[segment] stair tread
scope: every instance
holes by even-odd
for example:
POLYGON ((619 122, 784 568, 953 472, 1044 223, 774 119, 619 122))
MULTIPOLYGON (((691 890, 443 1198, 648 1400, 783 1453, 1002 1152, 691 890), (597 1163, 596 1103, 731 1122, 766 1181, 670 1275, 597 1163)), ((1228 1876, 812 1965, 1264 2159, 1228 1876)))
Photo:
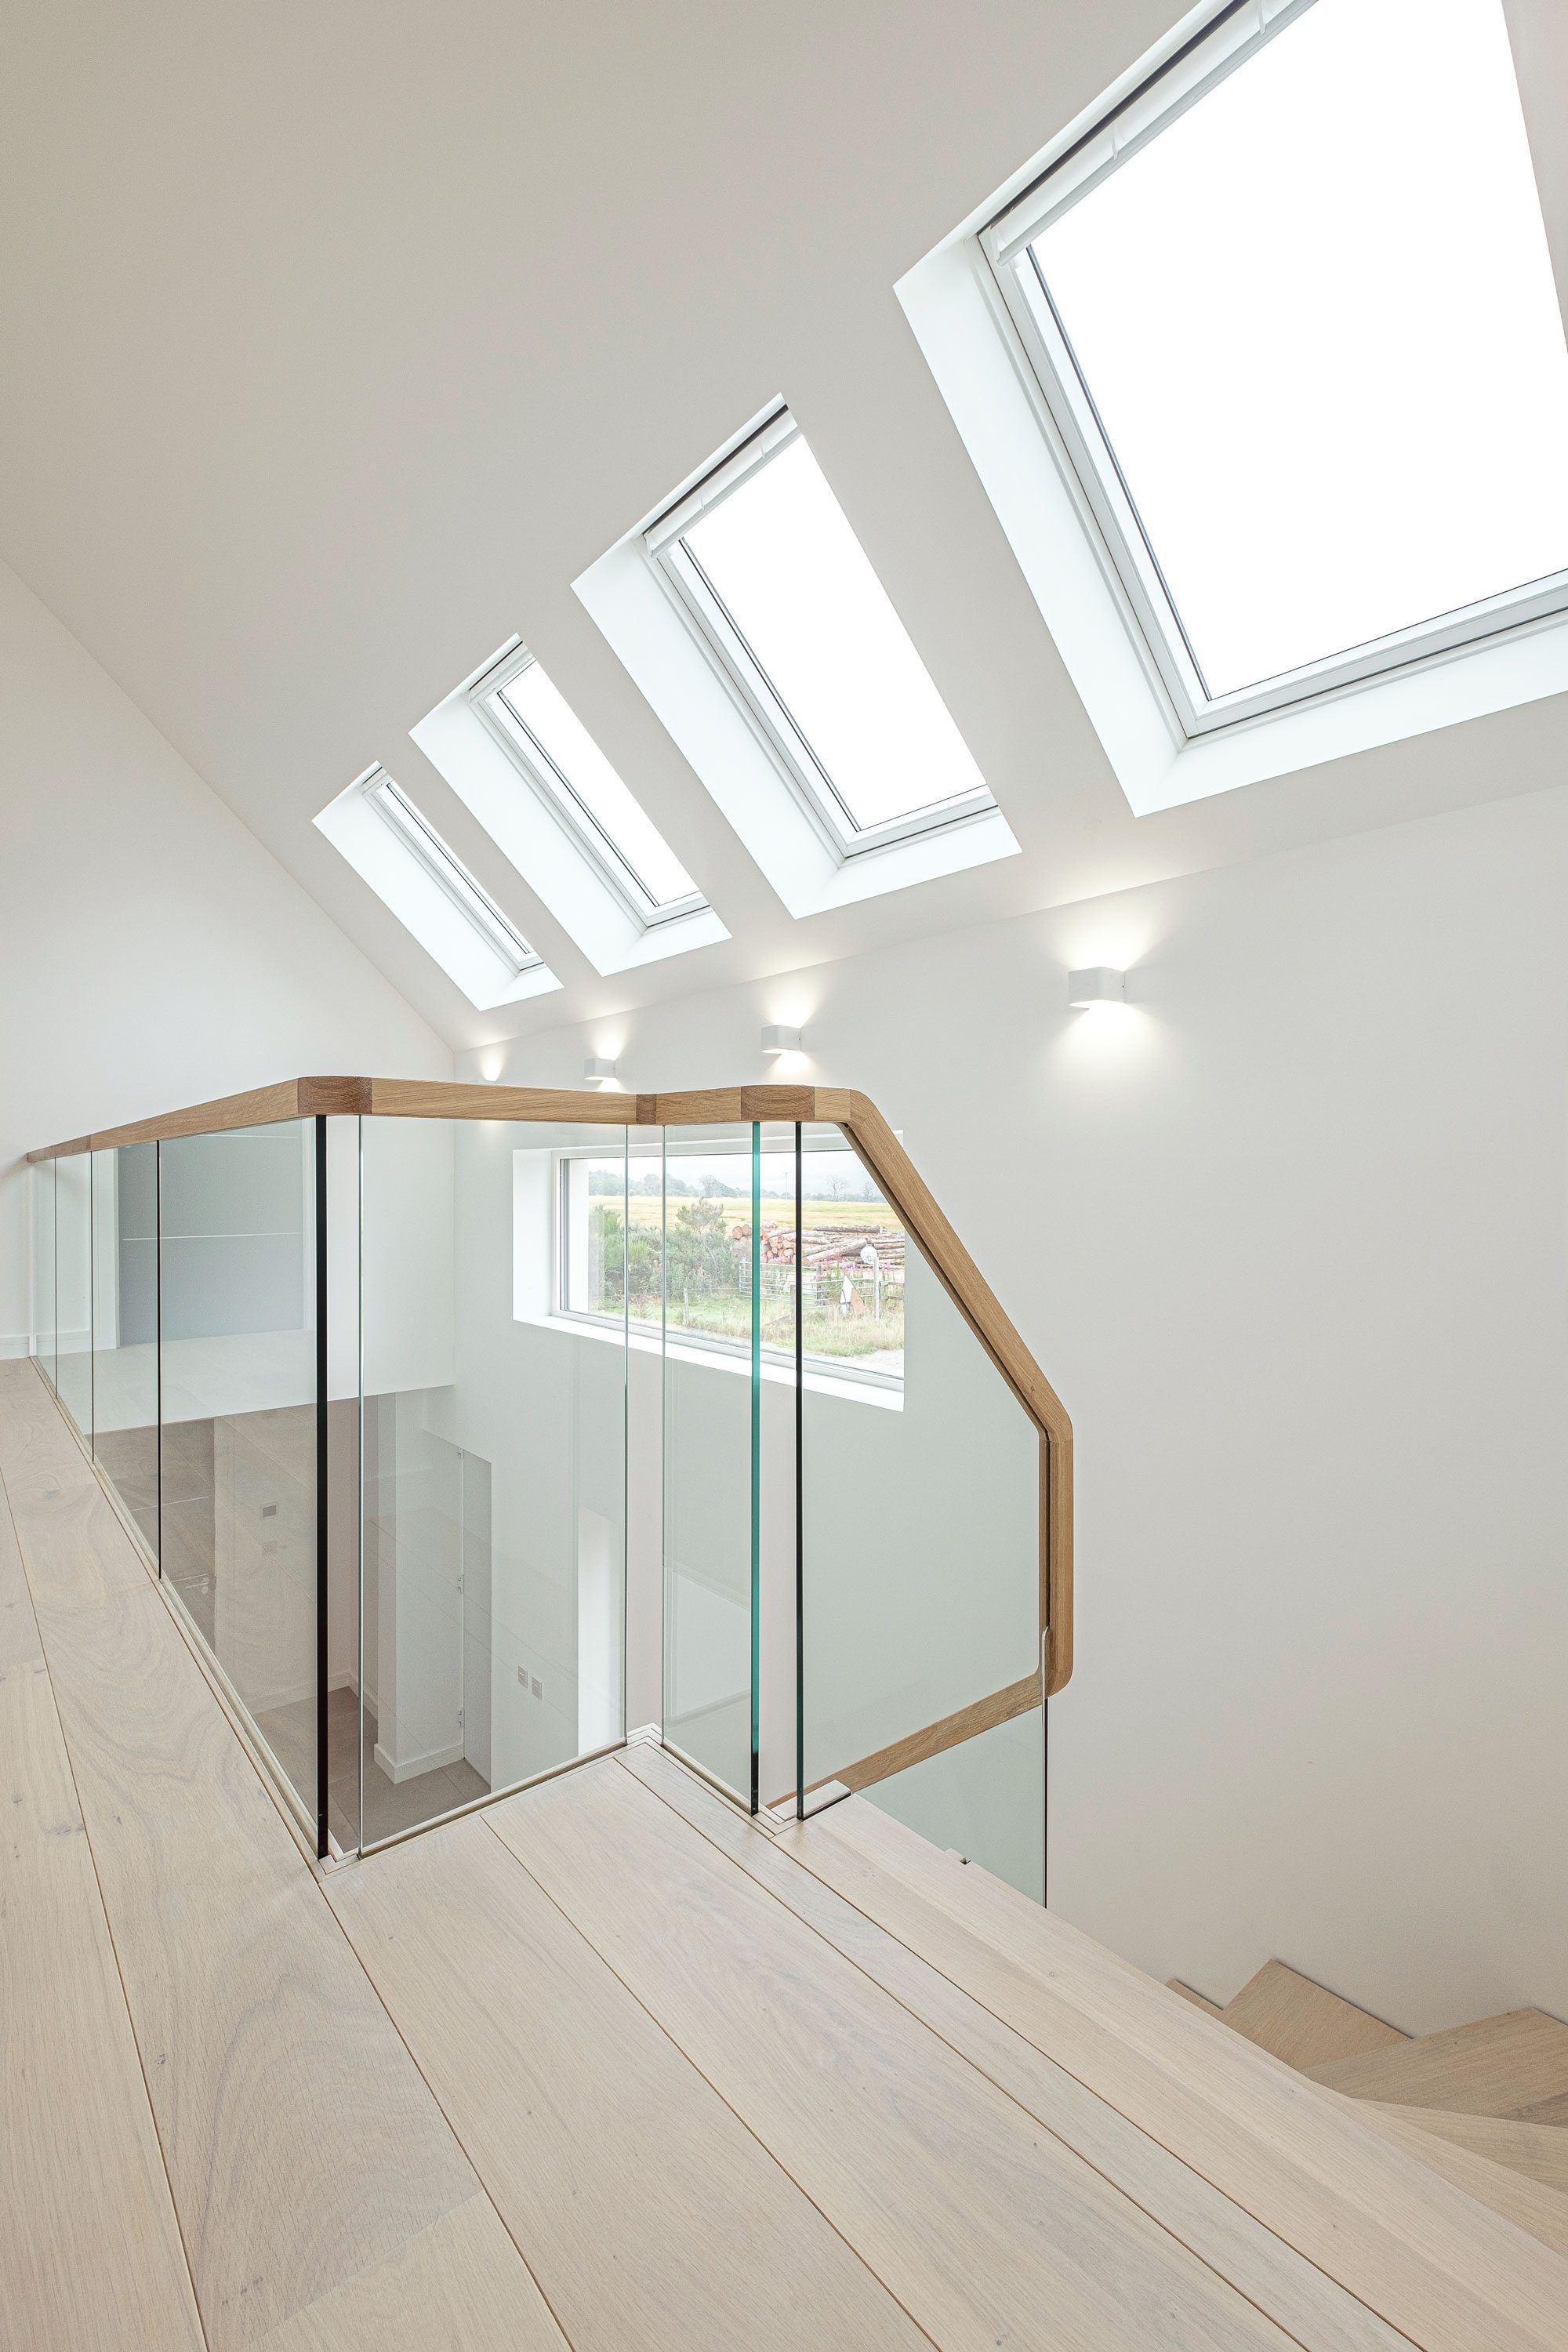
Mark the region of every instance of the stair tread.
POLYGON ((1224 2021, 1248 2040, 1300 2072, 1408 2042, 1407 2036, 1277 1959, 1268 1960, 1220 2012, 1224 2021))
POLYGON ((1370 2101, 1357 2103, 1388 2137, 1457 2187, 1558 2253, 1568 2256, 1568 2196, 1432 2131, 1427 2125, 1405 2120, 1398 2113, 1370 2101))
POLYGON ((1449 2112, 1543 2121, 1542 2111, 1568 2101, 1568 2026, 1538 2010, 1521 2010, 1306 2069, 1312 2079, 1350 2095, 1403 2105, 1439 2108, 1449 2112))
POLYGON ((1469 2150, 1568 2198, 1568 2131, 1527 2121, 1481 2115, 1465 2115, 1425 2107, 1367 2104, 1374 2112, 1469 2150))
POLYGON ((1168 1989, 1194 2006, 1216 2018, 1221 2017, 1223 2013, 1220 2006, 1181 1980, 1177 1979, 1168 1979, 1166 1984, 1168 1989))

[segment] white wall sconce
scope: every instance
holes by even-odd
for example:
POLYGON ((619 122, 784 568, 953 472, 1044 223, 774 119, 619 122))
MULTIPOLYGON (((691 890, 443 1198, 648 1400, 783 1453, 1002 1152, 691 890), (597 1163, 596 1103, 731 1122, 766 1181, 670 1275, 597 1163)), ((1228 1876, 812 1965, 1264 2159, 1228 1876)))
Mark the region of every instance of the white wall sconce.
POLYGON ((1068 976, 1068 1003, 1070 1008, 1080 1009, 1101 1003, 1120 1003, 1125 1002, 1125 974, 1121 971, 1104 967, 1094 967, 1070 971, 1068 976))
POLYGON ((772 1024, 762 1029, 762 1050, 764 1055, 772 1055, 803 1051, 803 1033, 801 1029, 772 1024))
POLYGON ((615 1079, 618 1064, 613 1059, 599 1057, 592 1057, 585 1060, 584 1066, 584 1077, 589 1084, 600 1087, 606 1086, 615 1079))

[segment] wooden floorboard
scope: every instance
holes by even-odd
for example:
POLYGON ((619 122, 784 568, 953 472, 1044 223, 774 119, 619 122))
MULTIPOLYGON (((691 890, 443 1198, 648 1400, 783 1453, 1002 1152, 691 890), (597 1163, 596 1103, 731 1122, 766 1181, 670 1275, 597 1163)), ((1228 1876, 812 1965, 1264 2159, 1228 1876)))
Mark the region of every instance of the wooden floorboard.
POLYGON ((477 2194, 373 2265, 287 2319, 260 2341, 259 2352, 565 2352, 564 2340, 488 2196, 477 2194))
POLYGON ((1269 1959, 1223 2009, 1224 2022, 1291 2067, 1305 2071, 1330 2062, 1403 2044, 1409 2037, 1277 1959, 1269 1959))
POLYGON ((127 2345, 196 2352, 203 2336, 153 2116, 9 1514, 0 1497, 0 2340, 22 2352, 123 2352, 127 2345))
POLYGON ((947 2352, 1014 2345, 1153 2352, 1201 2345, 1215 2352, 1281 2352, 1289 2340, 1274 2324, 712 1846, 616 1761, 491 1807, 483 1817, 937 2345, 947 2352))
POLYGON ((850 1799, 781 1837, 780 1846, 936 1966, 1037 2046, 1428 2352, 1564 2352, 1568 2270, 1561 2258, 1448 2185, 1359 2118, 1351 2101, 1321 2096, 1313 2084, 978 1868, 960 1866, 862 1799, 850 1799))
POLYGON ((479 1816, 375 1855, 333 1882, 331 1897, 359 1954, 577 2352, 792 2352, 799 2347, 914 2352, 925 2340, 873 2276, 479 1816))
MULTIPOLYGON (((211 2352, 267 2338, 310 2305, 395 2263, 441 2259, 434 2225, 472 2202, 480 2186, 365 1977, 324 1898, 147 1576, 122 1587, 102 1570, 125 1536, 81 1459, 41 1468, 30 1448, 27 1467, 6 1478, 43 1642, 211 2352)), ((512 2279, 511 2306, 534 2321, 465 2340, 489 2346, 560 2342, 522 2276, 512 2279)), ((426 2339, 412 2319, 382 2344, 421 2347, 426 2339)))
POLYGON ((1521 2116, 1541 2104, 1568 2097, 1568 2026, 1538 2010, 1521 2010, 1312 2068, 1313 2079, 1352 2096, 1408 2105, 1428 2105, 1449 2112, 1521 2116))
POLYGON ((1079 2083, 953 1983, 752 1829, 737 1812, 657 1748, 627 1750, 623 1764, 822 1937, 1198 2256, 1227 2279, 1309 2352, 1407 2352, 1407 2343, 1339 2285, 1079 2083))
POLYGON ((976 1869, 963 1869, 859 1799, 768 1836, 655 1749, 630 1749, 321 1880, 296 1844, 250 1756, 35 1372, 0 1365, 0 2346, 37 2351, 338 2352, 1566 2352, 1568 2273, 1538 2181, 1499 2188, 1466 2145, 1441 2158, 1465 2194, 1345 2099, 1318 2088, 976 1869))

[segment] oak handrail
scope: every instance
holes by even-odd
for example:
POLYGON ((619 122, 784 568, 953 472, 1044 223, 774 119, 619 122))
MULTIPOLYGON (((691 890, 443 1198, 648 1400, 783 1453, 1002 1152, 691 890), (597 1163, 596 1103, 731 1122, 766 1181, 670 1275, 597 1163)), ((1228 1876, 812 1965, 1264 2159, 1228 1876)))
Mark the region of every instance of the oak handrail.
POLYGON ((28 1161, 312 1117, 380 1115, 641 1127, 768 1122, 836 1124, 881 1188, 987 1356, 1037 1432, 1040 1439, 1039 1664, 1036 1673, 835 1773, 847 1785, 863 1787, 1024 1712, 1065 1686, 1073 1664, 1072 1431, 1068 1413, 1018 1332, 877 1107, 859 1091, 805 1086, 763 1085, 657 1093, 622 1093, 350 1076, 313 1076, 293 1078, 38 1149, 26 1154, 28 1161))

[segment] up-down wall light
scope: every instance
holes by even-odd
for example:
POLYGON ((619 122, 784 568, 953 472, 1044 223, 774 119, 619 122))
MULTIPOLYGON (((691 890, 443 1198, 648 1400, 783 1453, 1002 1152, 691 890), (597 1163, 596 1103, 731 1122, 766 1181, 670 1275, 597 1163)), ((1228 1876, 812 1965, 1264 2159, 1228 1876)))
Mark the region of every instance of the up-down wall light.
POLYGON ((1125 974, 1121 971, 1106 967, 1095 967, 1070 971, 1068 976, 1068 1002, 1070 1008, 1079 1009, 1101 1003, 1125 1003, 1125 974))

